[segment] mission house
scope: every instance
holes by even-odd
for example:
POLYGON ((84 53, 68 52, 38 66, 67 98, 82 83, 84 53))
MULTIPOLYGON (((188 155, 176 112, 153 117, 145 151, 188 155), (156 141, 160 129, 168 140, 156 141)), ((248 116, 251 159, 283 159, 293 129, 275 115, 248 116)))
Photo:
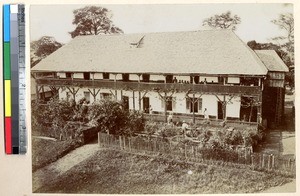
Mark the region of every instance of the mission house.
POLYGON ((210 120, 223 121, 256 125, 280 124, 283 118, 284 100, 284 78, 288 68, 274 51, 270 50, 253 51, 230 30, 208 30, 204 31, 151 33, 138 34, 78 36, 43 60, 31 69, 36 83, 36 101, 43 99, 43 92, 46 87, 52 91, 52 95, 62 99, 78 101, 83 98, 92 106, 93 102, 103 99, 115 99, 123 102, 125 109, 144 111, 145 118, 153 117, 158 120, 166 120, 167 115, 171 113, 175 121, 192 120, 196 123, 204 119, 204 110, 210 120))

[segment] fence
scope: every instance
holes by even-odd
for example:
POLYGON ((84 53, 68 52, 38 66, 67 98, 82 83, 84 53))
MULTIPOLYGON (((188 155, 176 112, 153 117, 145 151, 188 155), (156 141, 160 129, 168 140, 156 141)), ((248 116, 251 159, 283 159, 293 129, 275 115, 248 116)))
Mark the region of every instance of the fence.
POLYGON ((190 162, 201 163, 209 162, 214 164, 233 165, 240 167, 244 166, 249 167, 254 170, 261 170, 295 176, 296 170, 296 166, 295 159, 285 157, 277 155, 271 155, 259 153, 253 153, 251 148, 240 147, 238 148, 226 149, 206 147, 202 144, 186 141, 175 140, 170 140, 166 138, 156 137, 127 137, 110 135, 98 132, 98 142, 100 147, 119 150, 122 150, 133 153, 140 153, 148 155, 162 155, 173 159, 186 161, 190 162))

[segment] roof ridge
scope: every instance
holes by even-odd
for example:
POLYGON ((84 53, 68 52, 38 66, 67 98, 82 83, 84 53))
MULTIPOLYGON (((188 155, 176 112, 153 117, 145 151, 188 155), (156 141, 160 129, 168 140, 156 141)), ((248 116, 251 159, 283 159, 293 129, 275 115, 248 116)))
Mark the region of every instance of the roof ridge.
POLYGON ((240 37, 239 37, 232 31, 235 36, 237 37, 240 42, 242 42, 242 43, 246 48, 248 52, 249 50, 249 52, 255 61, 260 62, 257 64, 260 64, 262 69, 264 69, 261 71, 265 71, 266 74, 268 71, 267 67, 266 66, 259 57, 254 50, 251 49, 245 42, 240 39, 240 37))

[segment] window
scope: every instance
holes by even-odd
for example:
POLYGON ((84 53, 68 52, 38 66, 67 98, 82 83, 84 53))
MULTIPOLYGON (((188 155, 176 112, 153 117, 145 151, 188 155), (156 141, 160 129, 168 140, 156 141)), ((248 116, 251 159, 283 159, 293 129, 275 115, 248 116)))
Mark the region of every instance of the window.
POLYGON ((112 95, 109 93, 100 93, 100 99, 110 99, 108 100, 112 99, 112 95))
POLYGON ((103 79, 109 79, 109 73, 103 73, 103 79))
POLYGON ((68 92, 66 92, 66 100, 69 101, 70 97, 70 93, 68 92))
POLYGON ((198 113, 202 111, 202 98, 197 98, 199 99, 195 98, 194 101, 195 101, 194 104, 193 106, 193 99, 194 98, 190 98, 186 99, 186 109, 191 113, 196 112, 194 113, 198 113), (194 106, 194 110, 193 112, 193 107, 194 106))
POLYGON ((166 83, 172 83, 173 81, 173 75, 167 75, 166 78, 166 83))
POLYGON ((123 81, 129 81, 129 74, 122 74, 122 77, 123 81))
POLYGON ((202 111, 202 98, 200 98, 199 97, 198 102, 199 111, 202 111))
POLYGON ((148 74, 142 74, 142 81, 145 82, 149 82, 150 79, 150 75, 148 74))
POLYGON ((173 107, 171 106, 173 106, 172 102, 173 104, 172 97, 167 97, 166 103, 166 107, 167 111, 172 111, 173 107))
POLYGON ((90 73, 89 72, 85 72, 86 73, 83 73, 85 81, 86 80, 90 80, 90 73))
POLYGON ((72 73, 70 72, 66 72, 66 78, 71 78, 72 77, 72 73))
POLYGON ((85 99, 89 104, 90 100, 90 92, 84 92, 84 97, 85 99))

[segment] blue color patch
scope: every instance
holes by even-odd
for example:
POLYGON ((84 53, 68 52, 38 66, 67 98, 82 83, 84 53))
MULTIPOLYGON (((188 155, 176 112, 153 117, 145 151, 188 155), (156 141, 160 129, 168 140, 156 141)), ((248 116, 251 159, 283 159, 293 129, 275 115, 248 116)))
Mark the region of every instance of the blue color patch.
POLYGON ((10 40, 10 5, 3 5, 3 26, 4 42, 9 42, 10 40))

